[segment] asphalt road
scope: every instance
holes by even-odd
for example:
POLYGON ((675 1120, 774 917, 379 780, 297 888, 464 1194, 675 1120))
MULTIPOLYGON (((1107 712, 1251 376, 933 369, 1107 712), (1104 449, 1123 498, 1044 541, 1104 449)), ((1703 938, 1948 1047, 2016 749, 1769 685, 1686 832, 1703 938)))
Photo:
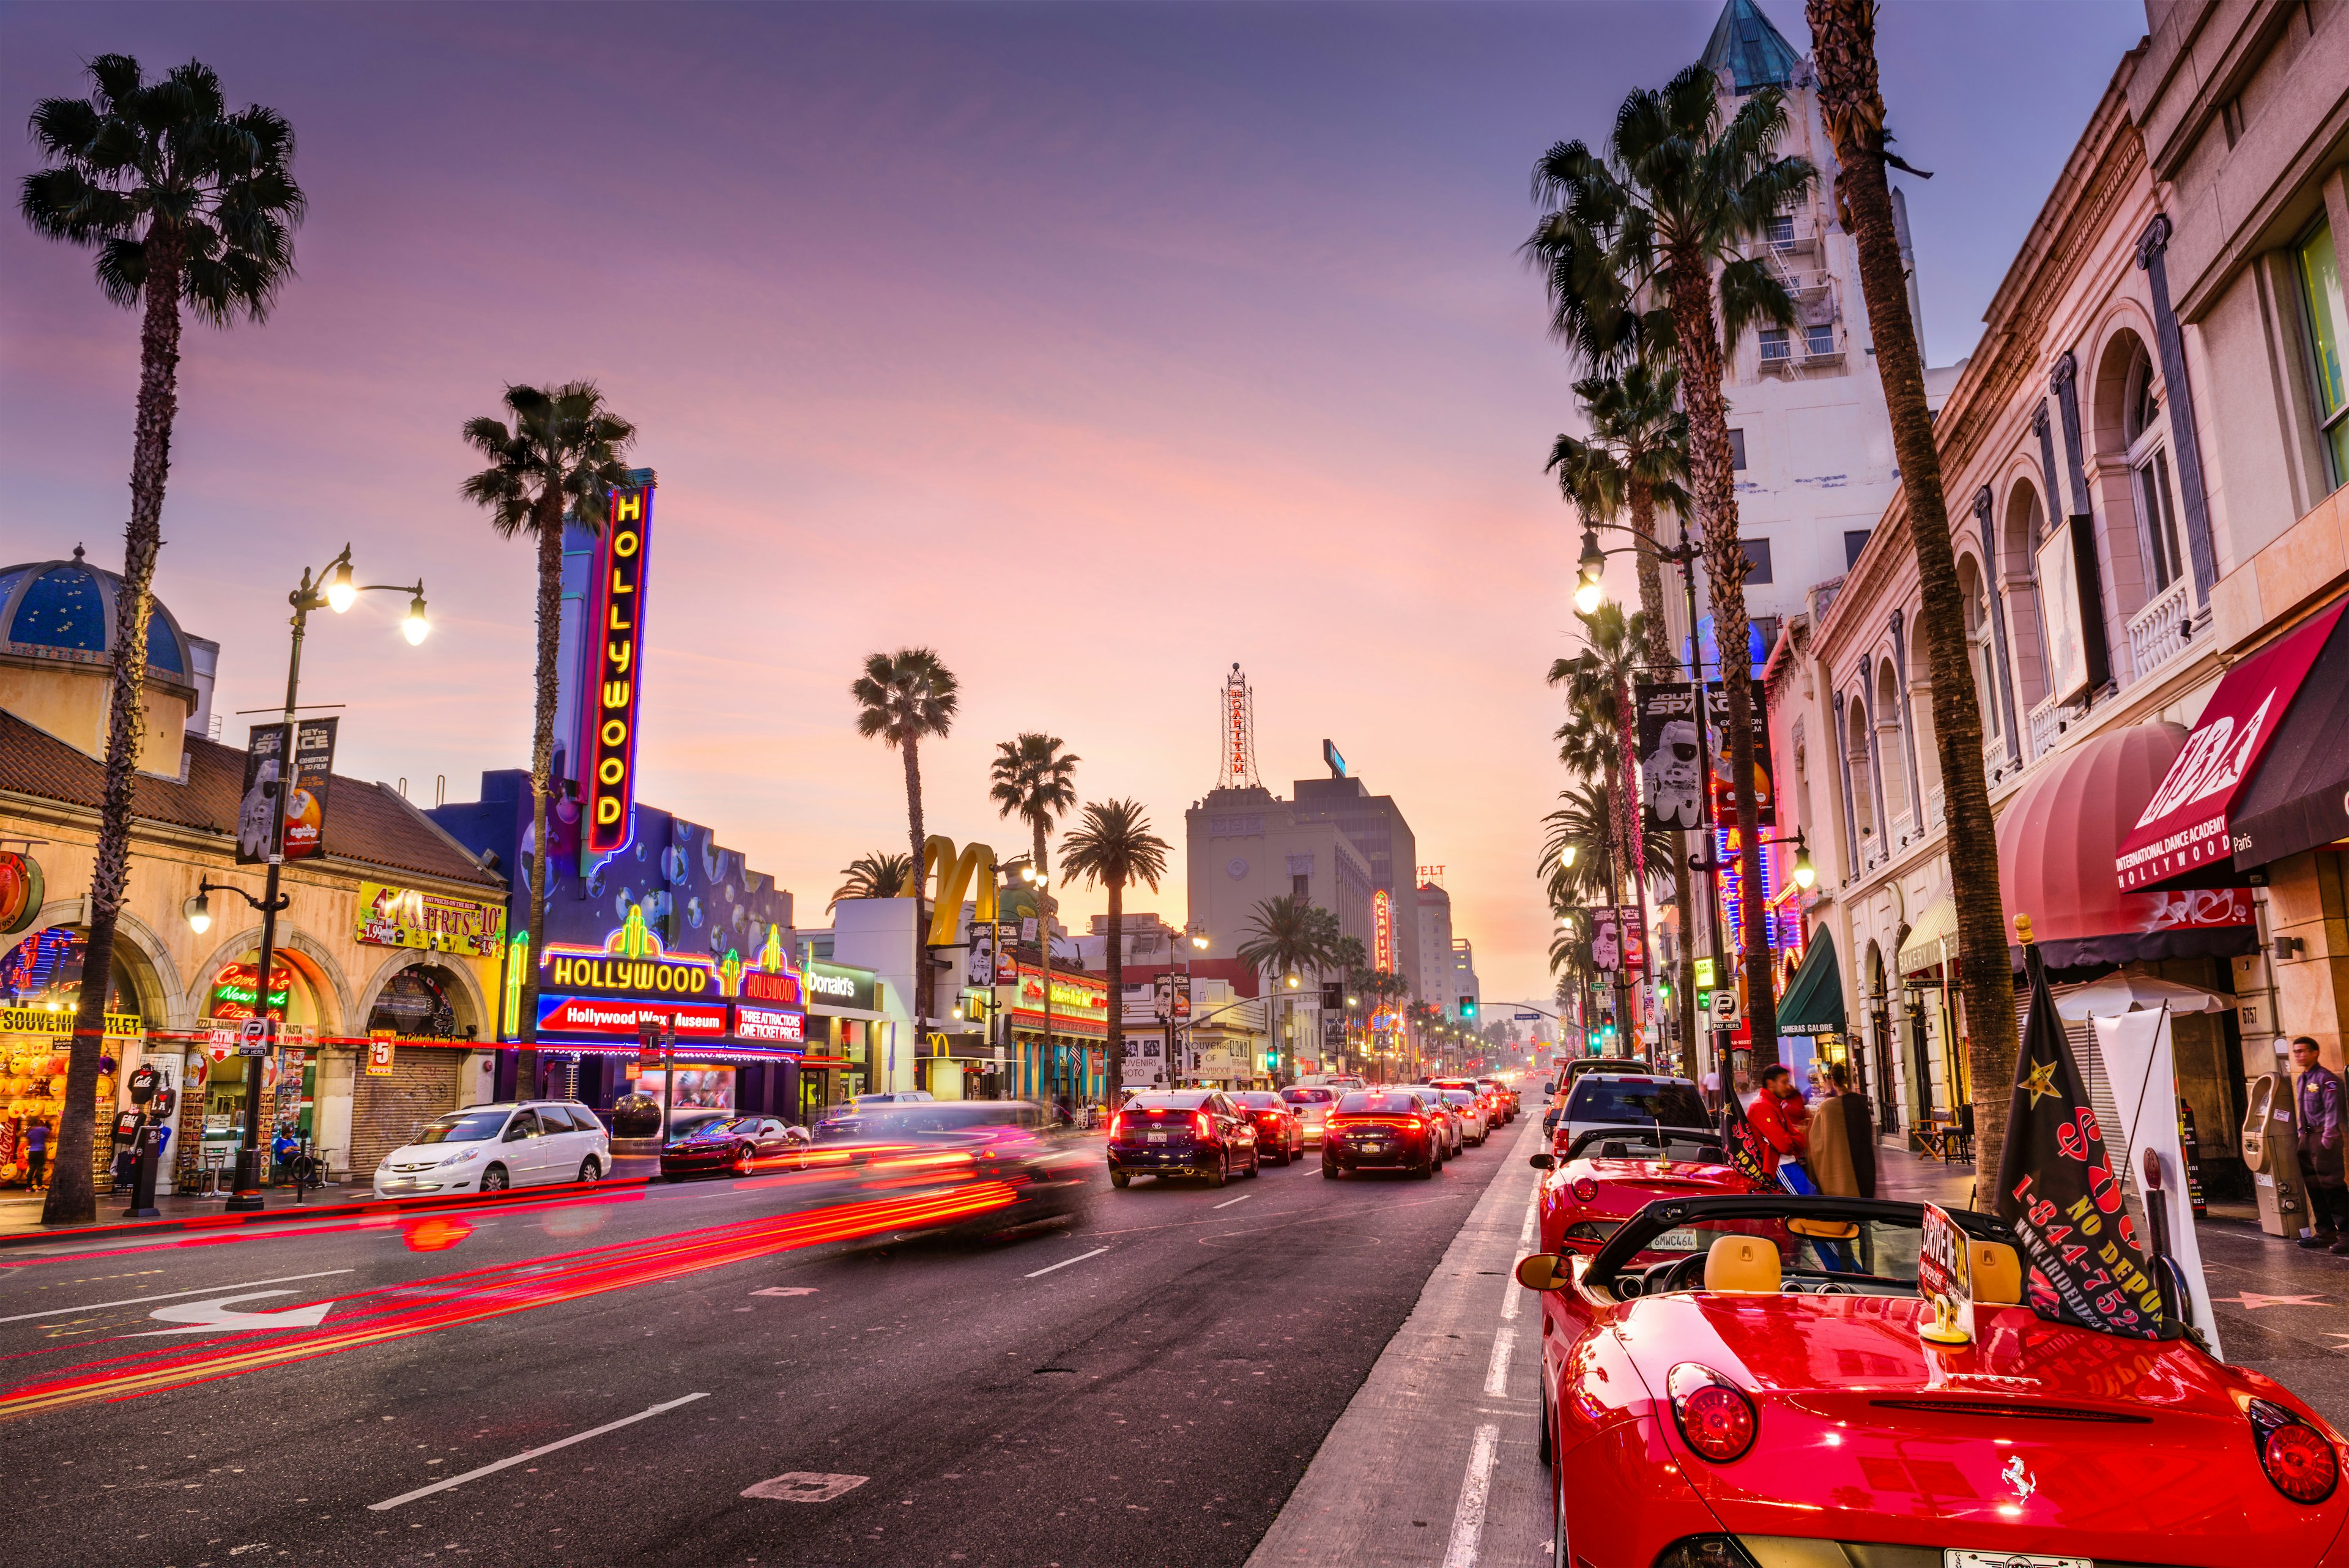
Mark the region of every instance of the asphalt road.
MULTIPOLYGON (((54 1568, 68 1564, 636 1563, 1209 1568, 1247 1560, 1516 1140, 1505 1134, 1427 1183, 1389 1178, 1325 1182, 1310 1162, 1225 1187, 1089 1184, 1073 1221, 994 1241, 823 1240, 851 1210, 776 1178, 605 1193, 517 1209, 0 1253, 0 1495, 9 1499, 14 1555, 54 1568), (244 1327, 233 1313, 289 1314, 244 1327)), ((932 1204, 941 1189, 915 1181, 872 1200, 932 1204)))

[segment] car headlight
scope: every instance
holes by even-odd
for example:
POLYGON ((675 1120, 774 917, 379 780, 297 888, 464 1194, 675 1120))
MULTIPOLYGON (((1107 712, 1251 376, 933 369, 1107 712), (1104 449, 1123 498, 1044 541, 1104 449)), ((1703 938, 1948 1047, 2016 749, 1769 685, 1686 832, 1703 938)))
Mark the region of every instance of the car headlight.
POLYGON ((441 1161, 439 1168, 444 1168, 470 1162, 479 1158, 481 1150, 476 1147, 465 1149, 441 1161))

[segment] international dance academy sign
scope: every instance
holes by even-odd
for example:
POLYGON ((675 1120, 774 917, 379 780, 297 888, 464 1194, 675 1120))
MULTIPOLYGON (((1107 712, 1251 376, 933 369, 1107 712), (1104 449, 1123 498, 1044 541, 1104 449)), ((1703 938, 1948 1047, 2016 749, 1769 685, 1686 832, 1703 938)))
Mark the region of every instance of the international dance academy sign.
POLYGON ((648 471, 640 471, 646 483, 610 493, 609 518, 598 554, 587 668, 592 674, 582 711, 580 745, 585 813, 582 846, 589 857, 614 854, 629 842, 634 795, 634 755, 640 703, 645 592, 654 487, 648 471))

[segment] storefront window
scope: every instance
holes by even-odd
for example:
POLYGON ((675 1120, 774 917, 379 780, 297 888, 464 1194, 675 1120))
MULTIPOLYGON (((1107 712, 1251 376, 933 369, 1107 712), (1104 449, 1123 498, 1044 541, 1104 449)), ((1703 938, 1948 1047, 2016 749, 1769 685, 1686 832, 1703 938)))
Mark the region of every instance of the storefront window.
MULTIPOLYGON (((734 1068, 710 1065, 680 1065, 677 1067, 675 1090, 668 1103, 672 1109, 708 1108, 732 1110, 736 1104, 734 1068)), ((658 1068, 639 1068, 635 1071, 635 1090, 660 1100, 667 1071, 658 1068)))
POLYGON ((2344 388, 2341 347, 2349 337, 2349 310, 2344 306, 2334 243, 2328 225, 2320 225, 2299 244, 2295 257, 2303 296, 2320 428, 2326 445, 2332 486, 2349 483, 2349 388, 2344 388))

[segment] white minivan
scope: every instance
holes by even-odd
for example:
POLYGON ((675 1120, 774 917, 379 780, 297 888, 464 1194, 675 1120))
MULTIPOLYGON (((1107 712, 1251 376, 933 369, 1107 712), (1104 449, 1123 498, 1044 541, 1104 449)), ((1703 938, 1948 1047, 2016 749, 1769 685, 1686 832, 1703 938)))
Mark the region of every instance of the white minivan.
POLYGON ((610 1168, 609 1136, 593 1110, 575 1101, 536 1100, 475 1105, 449 1112, 423 1127, 410 1141, 388 1154, 374 1173, 373 1190, 378 1199, 470 1191, 494 1192, 524 1186, 595 1181, 610 1168))

